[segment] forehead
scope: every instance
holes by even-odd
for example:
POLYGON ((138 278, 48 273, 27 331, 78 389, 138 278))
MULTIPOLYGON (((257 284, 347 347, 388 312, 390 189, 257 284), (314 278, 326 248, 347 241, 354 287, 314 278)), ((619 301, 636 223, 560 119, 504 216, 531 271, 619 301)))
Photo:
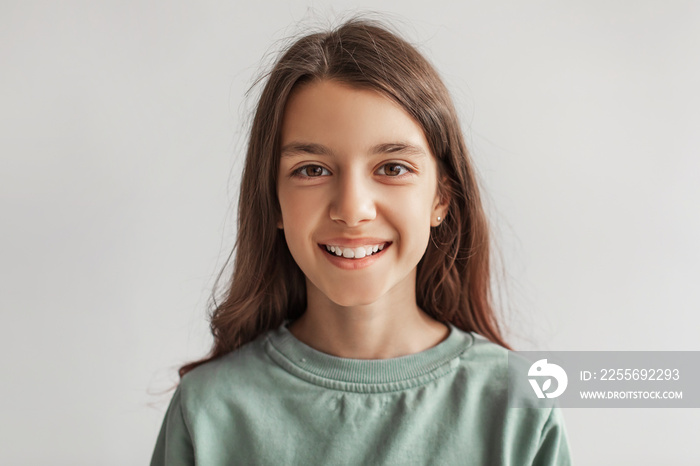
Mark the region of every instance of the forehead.
POLYGON ((418 148, 430 155, 430 150, 424 133, 420 125, 398 104, 380 92, 369 89, 353 87, 333 80, 322 80, 303 84, 292 91, 286 104, 283 118, 280 142, 282 148, 291 144, 314 144, 330 148, 341 152, 359 150, 366 151, 370 148, 393 143, 400 143, 418 148))

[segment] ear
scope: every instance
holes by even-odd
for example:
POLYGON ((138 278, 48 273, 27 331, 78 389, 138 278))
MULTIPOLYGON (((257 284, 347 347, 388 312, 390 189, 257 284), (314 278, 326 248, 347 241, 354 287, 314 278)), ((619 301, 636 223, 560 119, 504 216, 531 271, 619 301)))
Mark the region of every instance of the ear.
POLYGON ((282 229, 282 230, 284 229, 283 225, 283 221, 281 220, 280 219, 277 223, 277 227, 278 229, 282 229))
MULTIPOLYGON (((442 189, 438 187, 431 211, 431 218, 430 223, 431 227, 437 227, 443 222, 447 214, 449 208, 450 198, 449 194, 446 189, 442 189)), ((442 185, 445 186, 447 181, 445 176, 442 181, 442 185)))

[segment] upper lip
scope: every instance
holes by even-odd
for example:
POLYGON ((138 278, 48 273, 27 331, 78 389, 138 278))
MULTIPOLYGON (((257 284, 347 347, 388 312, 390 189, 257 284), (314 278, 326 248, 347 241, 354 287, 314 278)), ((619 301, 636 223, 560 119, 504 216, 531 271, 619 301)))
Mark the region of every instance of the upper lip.
POLYGON ((319 244, 332 246, 349 247, 347 248, 374 245, 378 245, 391 242, 385 239, 368 237, 362 238, 350 238, 336 237, 321 241, 319 244))

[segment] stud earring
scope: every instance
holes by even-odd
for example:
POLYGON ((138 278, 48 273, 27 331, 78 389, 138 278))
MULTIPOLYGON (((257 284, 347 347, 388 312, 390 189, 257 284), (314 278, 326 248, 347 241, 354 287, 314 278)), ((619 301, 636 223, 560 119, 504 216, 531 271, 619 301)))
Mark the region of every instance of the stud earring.
POLYGON ((439 222, 443 219, 439 216, 437 218, 438 223, 439 222))

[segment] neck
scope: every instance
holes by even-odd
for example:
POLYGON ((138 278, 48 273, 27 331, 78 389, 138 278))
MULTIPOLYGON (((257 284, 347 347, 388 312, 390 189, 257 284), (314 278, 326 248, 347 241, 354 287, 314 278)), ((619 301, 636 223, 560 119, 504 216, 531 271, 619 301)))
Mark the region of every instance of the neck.
POLYGON ((307 283, 307 308, 304 314, 290 325, 289 330, 299 340, 316 350, 338 357, 356 359, 388 359, 417 353, 433 347, 445 339, 449 333, 449 328, 431 317, 416 305, 415 293, 389 293, 377 302, 354 306, 341 306, 331 301, 317 289, 307 283))

